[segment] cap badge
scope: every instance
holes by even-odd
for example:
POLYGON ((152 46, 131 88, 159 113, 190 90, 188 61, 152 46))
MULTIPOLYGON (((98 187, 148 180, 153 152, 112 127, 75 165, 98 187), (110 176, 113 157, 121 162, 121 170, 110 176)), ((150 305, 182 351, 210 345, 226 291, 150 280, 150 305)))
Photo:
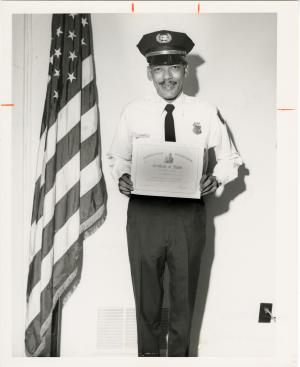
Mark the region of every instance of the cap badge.
POLYGON ((201 134, 202 133, 202 129, 201 124, 200 122, 194 122, 193 125, 193 132, 197 135, 201 134))
POLYGON ((170 33, 158 33, 156 36, 156 40, 158 43, 165 44, 171 42, 172 38, 172 37, 170 33))

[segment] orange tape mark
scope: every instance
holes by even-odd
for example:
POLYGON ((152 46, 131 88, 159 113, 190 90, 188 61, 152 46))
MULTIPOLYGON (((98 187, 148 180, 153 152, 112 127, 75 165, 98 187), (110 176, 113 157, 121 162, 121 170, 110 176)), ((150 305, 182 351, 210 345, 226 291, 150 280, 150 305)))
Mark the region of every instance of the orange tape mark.
POLYGON ((197 8, 198 15, 200 12, 200 3, 198 3, 197 8))
POLYGON ((132 3, 131 6, 132 13, 134 13, 134 3, 132 3))
POLYGON ((1 104, 1 106, 15 106, 15 104, 1 104))
POLYGON ((296 109, 292 108, 279 108, 276 110, 281 111, 293 111, 296 109))

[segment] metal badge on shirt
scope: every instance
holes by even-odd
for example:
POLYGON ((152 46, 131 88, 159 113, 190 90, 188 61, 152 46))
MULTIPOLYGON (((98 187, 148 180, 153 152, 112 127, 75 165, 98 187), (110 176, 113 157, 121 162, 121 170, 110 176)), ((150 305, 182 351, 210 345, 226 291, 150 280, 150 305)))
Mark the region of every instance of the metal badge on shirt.
POLYGON ((202 127, 200 122, 194 122, 193 125, 193 132, 197 135, 201 134, 202 132, 202 127))

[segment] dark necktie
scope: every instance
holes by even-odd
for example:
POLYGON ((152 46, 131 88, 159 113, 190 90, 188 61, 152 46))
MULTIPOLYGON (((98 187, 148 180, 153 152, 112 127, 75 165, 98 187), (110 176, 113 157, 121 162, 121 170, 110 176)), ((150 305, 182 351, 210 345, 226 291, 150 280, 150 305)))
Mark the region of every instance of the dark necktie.
POLYGON ((165 109, 167 112, 167 113, 165 117, 165 141, 176 141, 175 132, 174 121, 172 113, 175 107, 171 104, 167 104, 165 108, 165 109))

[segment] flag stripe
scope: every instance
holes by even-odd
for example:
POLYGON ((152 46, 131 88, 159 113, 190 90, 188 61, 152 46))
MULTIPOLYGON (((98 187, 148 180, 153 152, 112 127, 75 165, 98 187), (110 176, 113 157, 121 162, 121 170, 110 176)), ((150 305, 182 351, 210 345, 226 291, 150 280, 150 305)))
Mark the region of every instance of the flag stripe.
POLYGON ((54 214, 55 208, 55 190, 56 186, 55 186, 50 190, 48 192, 44 198, 44 206, 43 217, 42 219, 45 227, 48 223, 49 223, 52 218, 54 214))
POLYGON ((31 291, 28 298, 29 298, 29 300, 31 307, 27 309, 26 322, 27 325, 39 314, 40 310, 40 284, 39 281, 31 291))
POLYGON ((81 215, 80 222, 83 223, 95 212, 101 207, 105 204, 106 198, 106 192, 102 195, 99 194, 103 192, 101 185, 97 184, 91 189, 83 195, 81 196, 80 200, 80 204, 81 208, 83 208, 81 211, 81 215), (86 205, 89 203, 93 203, 93 206, 89 205, 86 205))
POLYGON ((77 263, 73 261, 78 258, 81 254, 82 250, 82 246, 78 240, 71 245, 65 253, 54 265, 53 269, 53 274, 60 275, 56 277, 50 279, 50 283, 54 292, 58 291, 62 283, 67 280, 68 275, 74 271, 77 267, 77 263), (68 272, 64 271, 68 268, 68 272))
POLYGON ((74 96, 73 96, 59 113, 58 116, 57 120, 58 128, 57 137, 57 141, 59 141, 80 121, 81 115, 80 102, 81 104, 81 93, 79 92, 74 96))
POLYGON ((31 228, 30 237, 30 252, 29 257, 30 255, 30 261, 32 261, 32 260, 36 254, 37 254, 41 247, 43 232, 43 221, 41 218, 38 222, 33 224, 31 228))
MULTIPOLYGON (((40 307, 38 306, 37 312, 33 318, 33 309, 30 310, 30 315, 26 315, 30 318, 31 321, 26 323, 27 328, 25 332, 25 344, 26 350, 29 355, 34 355, 34 354, 38 347, 38 342, 40 338, 39 333, 40 329, 40 325, 39 312, 40 307)), ((38 296, 39 298, 39 293, 38 296)))
POLYGON ((81 142, 85 141, 87 138, 94 134, 97 130, 97 125, 92 123, 94 122, 93 121, 97 120, 97 107, 98 106, 94 105, 81 117, 81 142))
POLYGON ((40 279, 40 273, 41 255, 41 251, 38 251, 35 255, 31 261, 29 268, 28 278, 27 295, 27 300, 33 289, 39 281, 40 279))
POLYGON ((45 182, 43 186, 44 191, 45 195, 52 189, 55 183, 56 171, 57 173, 56 166, 56 153, 55 155, 51 157, 48 161, 46 165, 45 174, 45 182))
POLYGON ((80 169, 82 170, 95 159, 98 155, 98 144, 99 140, 98 133, 96 132, 82 143, 81 145, 82 151, 80 165, 80 169))
POLYGON ((37 222, 39 219, 43 214, 44 209, 43 204, 44 199, 45 195, 45 184, 41 187, 39 195, 39 204, 37 216, 37 222))
POLYGON ((90 83, 94 79, 93 70, 93 63, 92 56, 90 55, 82 61, 82 88, 83 88, 90 83))
POLYGON ((38 224, 38 222, 34 221, 31 225, 30 233, 29 248, 29 264, 30 264, 33 258, 36 254, 37 251, 35 249, 35 242, 36 232, 38 224))
MULTIPOLYGON (((49 106, 51 106, 50 100, 51 102, 51 89, 48 82, 45 102, 44 105, 44 109, 42 119, 40 135, 40 139, 47 129, 49 121, 55 120, 55 110, 49 106)), ((49 74, 48 77, 49 79, 49 74)))
POLYGON ((40 281, 40 285, 41 289, 44 289, 47 285, 48 284, 50 279, 51 279, 52 273, 53 268, 52 268, 54 261, 54 255, 53 246, 46 256, 43 257, 41 266, 40 281))
MULTIPOLYGON (((84 38, 86 44, 85 46, 81 48, 81 59, 84 60, 91 54, 91 44, 90 42, 86 42, 87 40, 88 39, 84 38)), ((86 36, 91 39, 92 38, 91 35, 91 31, 89 28, 86 36)))
POLYGON ((57 171, 58 171, 80 150, 80 134, 81 136, 80 127, 80 123, 78 123, 57 143, 56 154, 57 157, 56 162, 56 167, 57 171))
POLYGON ((68 163, 67 163, 57 172, 56 179, 56 202, 57 202, 76 184, 78 180, 78 178, 80 174, 80 154, 78 153, 70 159, 68 163))
POLYGON ((45 150, 46 138, 46 133, 43 133, 42 137, 41 135, 38 151, 38 158, 36 172, 36 177, 38 177, 42 175, 43 166, 44 162, 44 156, 43 154, 45 150))
POLYGON ((41 177, 39 177, 35 184, 34 194, 34 198, 32 214, 31 224, 35 222, 37 220, 39 212, 40 203, 41 187, 41 177))
POLYGON ((87 112, 95 105, 97 97, 96 88, 94 81, 93 81, 87 85, 82 89, 81 94, 82 94, 81 101, 81 113, 84 114, 87 112))
POLYGON ((55 122, 47 131, 46 151, 46 153, 44 159, 46 160, 46 164, 55 154, 55 152, 57 140, 57 123, 55 120, 55 122))
POLYGON ((62 228, 55 234, 54 243, 54 264, 60 258, 79 237, 80 215, 79 210, 73 214, 68 220, 62 228))
POLYGON ((90 190, 100 181, 101 177, 101 172, 96 168, 100 165, 99 161, 99 157, 97 156, 94 160, 81 171, 84 178, 84 179, 81 180, 80 192, 80 196, 84 195, 90 190))
POLYGON ((55 232, 59 231, 67 220, 79 209, 79 202, 80 184, 78 181, 67 193, 56 205, 55 210, 55 232))
MULTIPOLYGON (((57 115, 59 110, 58 106, 55 108, 52 107, 51 110, 49 106, 47 106, 45 107, 50 110, 45 114, 45 117, 43 116, 44 119, 42 123, 42 127, 41 134, 42 134, 46 131, 48 131, 51 126, 55 123, 57 119, 57 115), (45 127, 44 125, 45 123, 45 127)), ((51 80, 48 87, 47 97, 51 99, 53 98, 53 92, 51 84, 52 81, 53 83, 53 80, 51 80), (48 94, 49 91, 49 96, 48 94)))

